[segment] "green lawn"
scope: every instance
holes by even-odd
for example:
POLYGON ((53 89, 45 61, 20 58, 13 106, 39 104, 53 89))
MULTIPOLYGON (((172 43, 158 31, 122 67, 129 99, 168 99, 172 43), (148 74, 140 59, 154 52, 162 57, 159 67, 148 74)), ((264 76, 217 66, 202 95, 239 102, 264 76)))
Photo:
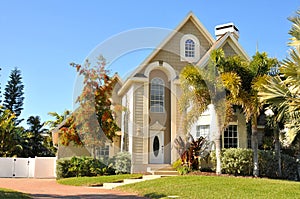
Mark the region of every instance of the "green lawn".
POLYGON ((121 175, 102 176, 92 177, 81 177, 65 178, 57 180, 58 183, 67 185, 80 186, 100 186, 104 183, 111 182, 119 182, 125 180, 123 179, 136 178, 140 178, 143 176, 140 174, 123 174, 121 175))
POLYGON ((1 198, 6 199, 27 199, 32 198, 28 195, 23 193, 8 189, 0 188, 0 198, 3 199, 1 198))
POLYGON ((239 198, 243 199, 248 198, 260 198, 264 199, 268 198, 272 199, 277 198, 281 199, 294 198, 300 198, 300 182, 286 181, 280 180, 262 179, 250 178, 232 177, 210 176, 178 176, 174 177, 165 177, 158 179, 132 184, 125 185, 121 187, 116 188, 123 191, 138 193, 140 196, 144 196, 152 198, 173 198, 169 196, 179 196, 176 198, 193 199, 203 198, 205 199, 214 198, 212 199, 221 198, 235 199, 239 198))

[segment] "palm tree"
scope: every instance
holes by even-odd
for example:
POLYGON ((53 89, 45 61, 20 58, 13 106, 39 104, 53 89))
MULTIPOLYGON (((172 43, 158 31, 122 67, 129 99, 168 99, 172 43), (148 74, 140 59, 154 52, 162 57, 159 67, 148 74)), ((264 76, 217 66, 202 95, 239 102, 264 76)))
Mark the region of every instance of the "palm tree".
POLYGON ((45 122, 45 125, 48 125, 50 127, 50 131, 57 127, 66 119, 71 115, 71 111, 70 110, 66 110, 61 114, 56 113, 58 112, 50 112, 47 114, 51 116, 55 118, 53 120, 49 120, 45 122))
POLYGON ((279 69, 280 73, 276 76, 272 77, 268 77, 266 81, 263 85, 259 92, 260 100, 268 104, 270 109, 274 110, 277 114, 275 116, 275 122, 279 122, 283 121, 287 130, 286 136, 287 136, 289 143, 291 143, 295 140, 296 136, 300 136, 300 119, 299 121, 300 113, 300 49, 300 8, 294 17, 290 17, 289 19, 293 24, 291 29, 288 33, 292 36, 290 44, 291 48, 289 53, 289 57, 284 60, 283 61, 279 69))
POLYGON ((253 174, 255 177, 259 176, 258 151, 258 119, 262 111, 263 107, 263 103, 260 102, 258 96, 258 91, 262 84, 265 81, 270 70, 273 67, 278 63, 277 59, 273 58, 268 58, 267 53, 262 53, 256 52, 251 61, 244 67, 242 71, 238 71, 242 68, 235 69, 242 80, 242 83, 237 97, 231 102, 242 107, 247 122, 250 122, 251 126, 251 141, 253 153, 253 164, 254 162, 253 174))
POLYGON ((226 101, 226 97, 234 99, 238 95, 241 80, 235 72, 225 71, 219 75, 219 69, 223 67, 227 62, 223 50, 219 49, 212 52, 209 64, 205 67, 201 68, 191 65, 186 66, 182 71, 180 75, 180 79, 183 92, 180 102, 182 111, 187 112, 185 123, 186 131, 188 132, 191 125, 196 122, 203 112, 207 110, 209 104, 211 104, 212 113, 215 117, 215 132, 213 132, 216 149, 216 157, 217 161, 216 170, 216 174, 221 174, 221 136, 232 114, 231 102, 226 101))

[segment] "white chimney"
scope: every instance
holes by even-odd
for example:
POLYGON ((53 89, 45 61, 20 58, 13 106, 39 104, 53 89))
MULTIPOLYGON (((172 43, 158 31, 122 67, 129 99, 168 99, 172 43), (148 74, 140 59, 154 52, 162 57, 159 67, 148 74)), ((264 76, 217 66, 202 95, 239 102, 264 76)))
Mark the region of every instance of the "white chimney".
POLYGON ((217 40, 223 35, 227 33, 227 32, 231 32, 236 39, 238 40, 239 36, 239 31, 237 27, 232 23, 226 23, 228 24, 217 25, 215 28, 215 35, 217 40))

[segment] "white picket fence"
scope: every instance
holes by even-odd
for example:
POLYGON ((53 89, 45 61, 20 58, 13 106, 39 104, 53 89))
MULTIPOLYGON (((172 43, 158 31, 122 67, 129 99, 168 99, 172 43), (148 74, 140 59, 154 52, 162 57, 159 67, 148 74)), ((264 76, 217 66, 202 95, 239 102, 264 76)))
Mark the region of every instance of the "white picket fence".
POLYGON ((55 178, 56 176, 56 162, 57 158, 55 157, 37 157, 33 158, 0 158, 0 177, 7 177, 28 178, 55 178))

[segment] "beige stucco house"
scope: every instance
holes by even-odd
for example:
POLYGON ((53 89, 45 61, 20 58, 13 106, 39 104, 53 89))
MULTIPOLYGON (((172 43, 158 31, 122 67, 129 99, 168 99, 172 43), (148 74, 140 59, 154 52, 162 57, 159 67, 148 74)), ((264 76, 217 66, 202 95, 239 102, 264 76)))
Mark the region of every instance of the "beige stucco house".
MULTIPOLYGON (((222 48, 227 56, 238 54, 245 59, 250 59, 238 41, 239 37, 239 31, 233 23, 216 26, 214 36, 212 36, 193 13, 189 13, 175 29, 131 74, 126 80, 122 80, 120 77, 112 98, 114 104, 121 104, 125 109, 116 116, 121 130, 113 143, 107 143, 106 146, 99 149, 99 156, 112 156, 121 151, 128 151, 132 156, 132 172, 144 172, 156 166, 170 164, 180 157, 173 145, 174 139, 183 134, 183 117, 178 107, 178 100, 182 93, 179 80, 179 74, 183 67, 190 63, 202 67, 208 64, 210 54, 212 50, 222 48)), ((248 148, 250 135, 247 135, 246 122, 242 114, 237 111, 232 121, 222 135, 222 144, 224 148, 235 147, 248 148)), ((211 129, 214 123, 210 106, 207 110, 203 115, 191 128, 191 134, 195 137, 205 136, 212 140, 211 129)))
MULTIPOLYGON (((172 143, 176 137, 184 134, 183 130, 183 119, 178 107, 178 100, 182 92, 180 87, 179 76, 180 72, 187 64, 192 63, 200 67, 205 66, 208 62, 211 50, 222 48, 227 56, 237 54, 241 56, 245 59, 249 59, 248 55, 240 45, 238 41, 239 35, 239 31, 232 23, 216 26, 216 35, 212 36, 193 13, 189 13, 171 34, 145 59, 125 81, 120 81, 120 86, 116 91, 116 97, 126 109, 121 116, 121 125, 120 150, 125 151, 129 151, 132 155, 132 172, 138 172, 145 171, 155 165, 164 164, 170 164, 178 158, 177 152, 172 143)), ((233 120, 222 136, 222 141, 223 147, 248 147, 248 139, 245 119, 241 113, 237 112, 233 120)), ((195 137, 205 136, 209 137, 212 122, 212 116, 209 108, 191 129, 191 134, 195 137)))

